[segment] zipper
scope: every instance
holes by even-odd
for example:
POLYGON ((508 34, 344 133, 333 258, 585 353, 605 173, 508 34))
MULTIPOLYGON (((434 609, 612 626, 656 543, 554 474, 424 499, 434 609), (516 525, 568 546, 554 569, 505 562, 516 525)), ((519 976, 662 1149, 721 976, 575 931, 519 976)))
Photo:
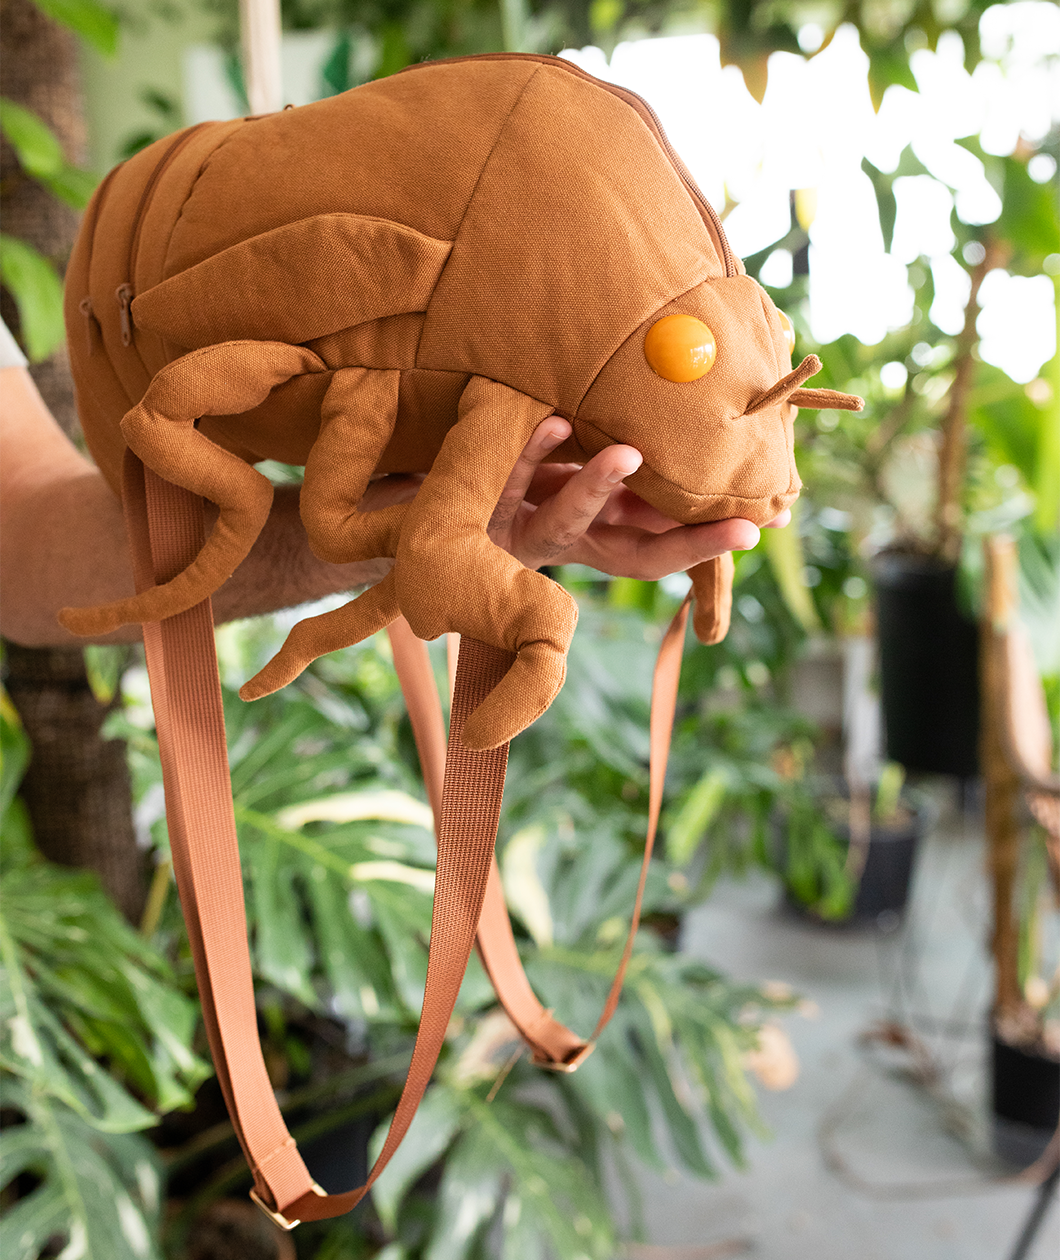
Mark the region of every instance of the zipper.
MULTIPOLYGON (((144 220, 152 198, 161 176, 176 156, 192 137, 207 124, 201 123, 186 130, 175 138, 156 165, 142 191, 134 218, 126 271, 128 277, 132 276, 144 220)), ((119 312, 122 345, 128 347, 133 344, 133 323, 130 306, 136 294, 130 278, 116 288, 115 295, 119 312)))
POLYGON ((131 283, 125 282, 116 289, 116 298, 118 303, 122 345, 127 347, 131 345, 133 336, 132 332, 131 305, 132 300, 135 295, 131 283))
MULTIPOLYGON (((124 163, 120 163, 105 176, 94 193, 81 228, 81 236, 89 240, 89 255, 91 260, 100 210, 112 179, 124 163)), ((78 304, 79 310, 85 321, 86 349, 90 357, 103 346, 101 323, 95 313, 91 297, 86 295, 78 304)))
POLYGON ((79 304, 79 309, 85 320, 87 352, 88 356, 92 357, 102 344, 101 326, 95 315, 90 296, 85 296, 79 304))
POLYGON ((429 67, 475 60, 532 60, 545 65, 556 65, 573 74, 597 85, 623 100, 650 121, 650 128, 703 216, 709 221, 719 244, 727 278, 739 275, 739 269, 736 258, 727 239, 720 217, 704 196, 669 140, 653 107, 635 91, 603 81, 564 59, 543 54, 491 53, 421 62, 404 68, 400 73, 406 73, 429 67))

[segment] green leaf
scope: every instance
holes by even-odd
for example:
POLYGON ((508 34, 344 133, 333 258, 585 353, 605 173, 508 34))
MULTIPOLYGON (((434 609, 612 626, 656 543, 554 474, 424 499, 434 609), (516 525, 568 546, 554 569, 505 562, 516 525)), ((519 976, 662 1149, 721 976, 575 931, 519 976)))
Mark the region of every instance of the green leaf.
POLYGON ((611 1131, 621 1135, 642 1162, 663 1173, 666 1166, 658 1151, 653 1132, 653 1126, 642 1076, 637 1070, 635 1054, 625 1038, 620 1039, 612 1033, 568 1080, 567 1085, 583 1098, 597 1119, 603 1121, 611 1131))
POLYGON ((873 107, 878 113, 887 87, 898 84, 915 92, 919 89, 916 80, 910 68, 908 55, 903 47, 893 47, 869 50, 869 59, 868 80, 873 107))
POLYGON ((641 1038, 642 1062, 647 1069, 647 1076, 661 1105, 667 1128, 675 1151, 687 1169, 699 1176, 709 1178, 717 1175, 705 1152, 696 1119, 686 1098, 687 1088, 682 1089, 680 1098, 675 1085, 676 1064, 667 1062, 667 1058, 672 1058, 672 1050, 665 1058, 655 1036, 648 1035, 641 1038))
POLYGON ((37 362, 45 359, 63 343, 65 336, 61 280, 51 263, 29 244, 7 235, 0 234, 0 279, 12 294, 18 309, 22 333, 30 361, 37 362))
POLYGON ((388 958, 376 934, 361 925, 352 914, 346 884, 316 863, 310 871, 306 886, 318 955, 334 1009, 342 1018, 375 1020, 381 1018, 393 1020, 399 1017, 399 1010, 395 1003, 388 958))
POLYGON ((409 1011, 418 1013, 422 1007, 427 970, 427 942, 429 938, 431 915, 431 897, 411 888, 380 881, 373 881, 366 886, 375 920, 389 955, 394 987, 409 1011))
POLYGON ((41 1185, 9 1207, 0 1223, 0 1253, 8 1260, 36 1260, 54 1235, 68 1239, 64 1254, 98 1260, 162 1260, 157 1237, 161 1181, 157 1158, 148 1141, 132 1135, 105 1135, 86 1124, 82 1118, 44 1094, 11 1083, 5 1087, 5 1105, 25 1114, 25 1123, 5 1128, 0 1163, 0 1185, 7 1187, 20 1172, 27 1171, 41 1178, 41 1185))
MULTIPOLYGON (((383 1224, 392 1234, 397 1228, 398 1210, 406 1194, 416 1180, 442 1156, 453 1140, 466 1115, 462 1095, 441 1085, 435 1085, 428 1089, 405 1138, 372 1188, 373 1202, 383 1224)), ((371 1145, 371 1157, 374 1162, 382 1148, 389 1126, 389 1120, 375 1131, 371 1145)))
POLYGON ((0 686, 0 825, 5 821, 5 816, 24 774, 30 755, 30 746, 18 713, 4 689, 0 686))
POLYGON ((295 878, 300 862, 290 860, 290 854, 272 837, 262 837, 244 847, 248 859, 255 930, 254 935, 255 970, 259 975, 300 1000, 312 1009, 318 1009, 320 1004, 311 982, 312 948, 306 934, 295 878))
POLYGON ((115 14, 94 0, 35 0, 37 7, 58 23, 67 27, 106 56, 113 56, 117 50, 119 30, 119 21, 115 14))
POLYGON ((762 530, 762 542, 784 601, 792 615, 805 632, 811 634, 821 630, 821 623, 812 595, 803 578, 806 562, 798 524, 798 503, 792 506, 792 521, 786 528, 762 530))
POLYGON ((724 802, 727 788, 727 775, 719 768, 711 767, 700 779, 688 795, 666 833, 666 846, 667 858, 676 865, 685 865, 692 857, 700 841, 713 821, 724 802))
POLYGON ((210 1071, 190 1050, 197 1016, 195 1005, 176 987, 163 960, 127 926, 91 876, 38 862, 27 869, 7 871, 0 920, 0 956, 4 965, 0 985, 0 1062, 9 1071, 59 1099, 97 1127, 114 1132, 141 1129, 154 1123, 156 1117, 122 1086, 122 1079, 165 1108, 188 1103, 193 1089, 210 1071), (98 1066, 97 1056, 110 1060, 109 1073, 98 1066))
POLYGON ((987 440, 998 463, 1009 463, 1018 468, 1028 486, 1034 487, 1038 479, 1038 457, 1041 429, 1054 421, 1055 410, 1048 405, 1038 407, 1028 396, 1024 387, 1014 382, 999 368, 979 361, 975 369, 974 385, 969 398, 969 419, 987 440))
POLYGON ((1015 256, 1008 260, 1008 269, 1033 274, 1039 272, 1045 257, 1060 250, 1060 215, 1053 180, 1041 185, 1032 180, 1024 163, 1014 158, 1003 158, 1004 180, 1001 214, 996 225, 998 232, 1015 247, 1015 256))
POLYGON ((20 163, 27 173, 39 179, 45 180, 58 175, 67 163, 59 140, 45 123, 33 112, 6 98, 0 98, 0 129, 14 149, 20 163))
POLYGON ((1041 371, 1050 388, 1051 399, 1040 424, 1037 457, 1037 477, 1034 486, 1037 501, 1034 520, 1037 531, 1042 535, 1060 530, 1060 276, 1053 275, 1057 344, 1057 352, 1041 371))
POLYGON ((86 672, 93 694, 100 704, 109 705, 113 700, 120 682, 122 672, 129 659, 128 649, 121 645, 86 645, 83 650, 86 672))
MULTIPOLYGON (((561 1257, 612 1257, 615 1241, 608 1207, 600 1185, 593 1180, 581 1158, 558 1145, 556 1128, 545 1108, 498 1098, 489 1105, 470 1095, 468 1101, 474 1122, 465 1140, 475 1145, 467 1157, 471 1167, 507 1171, 508 1195, 502 1210, 506 1231, 520 1241, 517 1253, 514 1244, 508 1254, 530 1254, 535 1241, 540 1249, 561 1257)), ((491 1182, 487 1171, 477 1183, 482 1211, 488 1201, 491 1182)), ((449 1259, 450 1253, 439 1247, 436 1260, 449 1259)), ((437 1231, 428 1255, 434 1260, 437 1231)))
POLYGON ((90 172, 75 166, 67 164, 55 175, 41 181, 59 198, 75 209, 82 210, 87 206, 98 184, 98 179, 90 172))
POLYGON ((497 1213, 503 1194, 503 1166, 498 1166, 497 1153, 487 1135, 476 1127, 462 1134, 447 1156, 438 1197, 438 1220, 441 1227, 436 1229, 425 1254, 425 1260, 467 1260, 480 1234, 497 1213))

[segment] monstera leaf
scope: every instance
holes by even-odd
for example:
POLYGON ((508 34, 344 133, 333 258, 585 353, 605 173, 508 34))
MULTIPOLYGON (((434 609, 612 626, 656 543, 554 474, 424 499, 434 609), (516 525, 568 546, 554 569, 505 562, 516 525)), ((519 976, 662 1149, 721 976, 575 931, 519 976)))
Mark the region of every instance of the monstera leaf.
POLYGON ((58 1237, 67 1241, 62 1255, 99 1260, 162 1260, 154 1239, 159 1211, 161 1179, 156 1157, 149 1143, 135 1134, 103 1133, 41 1088, 8 1081, 4 1091, 4 1107, 22 1114, 24 1122, 6 1127, 0 1154, 0 1186, 7 1186, 22 1173, 39 1178, 39 1184, 7 1211, 0 1225, 0 1253, 8 1260, 34 1260, 58 1237))
POLYGON ((190 1102, 193 1090, 210 1072, 189 1048, 196 1021, 195 1005, 178 989, 165 964, 124 922, 90 875, 38 863, 5 874, 5 894, 0 915, 0 1067, 22 1079, 34 1092, 54 1098, 99 1129, 114 1133, 146 1128, 155 1122, 154 1106, 165 1111, 190 1102), (99 1059, 109 1061, 109 1072, 100 1068, 99 1059))
MULTIPOLYGON (((386 1228, 401 1239, 404 1225, 417 1214, 406 1210, 412 1188, 423 1173, 444 1157, 444 1168, 424 1260, 463 1260, 480 1255, 481 1238, 499 1216, 504 1226, 499 1260, 529 1260, 549 1253, 586 1260, 613 1256, 615 1241, 608 1207, 595 1169, 591 1170, 560 1129, 549 1103, 508 1094, 486 1101, 479 1091, 444 1081, 433 1087, 420 1107, 407 1140, 373 1188, 374 1203, 386 1228)), ((377 1131, 373 1147, 381 1147, 386 1125, 377 1131)))

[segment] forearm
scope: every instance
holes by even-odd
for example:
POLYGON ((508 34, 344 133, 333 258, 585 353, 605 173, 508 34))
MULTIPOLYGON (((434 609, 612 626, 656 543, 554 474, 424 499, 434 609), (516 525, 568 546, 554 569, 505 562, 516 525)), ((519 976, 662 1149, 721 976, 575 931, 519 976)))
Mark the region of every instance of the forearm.
MULTIPOLYGON (((130 551, 121 504, 96 468, 77 451, 54 422, 27 372, 17 367, 0 370, 4 409, 0 431, 0 634, 25 646, 73 646, 86 642, 63 629, 55 619, 60 608, 105 603, 134 594, 130 551)), ((311 554, 298 513, 298 487, 278 488, 272 514, 249 556, 214 596, 214 619, 219 622, 260 614, 378 581, 391 563, 383 560, 346 565, 324 564, 311 554)), ((126 626, 98 642, 131 642, 140 638, 140 626, 126 626)), ((210 526, 217 512, 210 508, 210 526)))
MULTIPOLYGON (((130 552, 121 506, 97 471, 87 467, 82 475, 37 488, 23 497, 17 513, 7 512, 0 544, 0 634, 26 646, 71 646, 87 642, 62 629, 56 618, 60 608, 108 602, 134 593, 130 552)), ((272 514, 249 556, 212 598, 216 623, 267 613, 380 580, 392 562, 376 560, 344 565, 325 564, 311 554, 298 515, 298 488, 284 487, 278 489, 272 514)), ((109 643, 137 641, 141 636, 140 625, 129 625, 95 641, 109 643)))

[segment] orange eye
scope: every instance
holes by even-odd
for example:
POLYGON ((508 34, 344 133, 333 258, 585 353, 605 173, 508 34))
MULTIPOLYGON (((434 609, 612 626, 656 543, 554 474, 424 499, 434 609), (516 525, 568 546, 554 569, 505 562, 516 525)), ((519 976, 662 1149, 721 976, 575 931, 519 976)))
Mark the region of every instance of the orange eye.
POLYGON ((795 343, 795 331, 792 323, 789 317, 782 311, 778 311, 779 316, 789 354, 793 354, 795 343))
POLYGON ((663 378, 675 382, 688 382, 696 380, 711 370, 716 356, 716 344, 714 334, 703 322, 689 315, 676 314, 662 318, 651 327, 646 336, 644 348, 646 359, 653 370, 663 378))

